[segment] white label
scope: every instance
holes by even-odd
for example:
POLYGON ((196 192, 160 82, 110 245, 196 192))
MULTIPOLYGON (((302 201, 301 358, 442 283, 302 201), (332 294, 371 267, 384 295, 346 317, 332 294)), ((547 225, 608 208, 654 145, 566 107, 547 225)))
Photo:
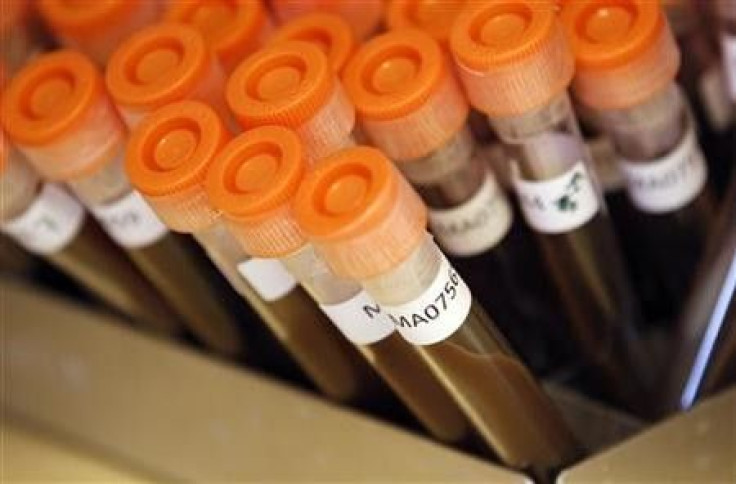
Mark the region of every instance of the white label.
POLYGON ((701 76, 698 86, 700 98, 710 125, 715 130, 719 132, 725 131, 730 124, 732 115, 731 104, 728 94, 724 73, 720 65, 714 65, 701 76))
POLYGON ((732 102, 736 102, 736 37, 733 36, 723 35, 721 44, 722 46, 723 64, 725 67, 725 71, 728 89, 732 102))
POLYGON ((597 177, 605 193, 614 192, 625 188, 626 182, 619 167, 617 154, 613 145, 609 137, 605 136, 599 136, 588 141, 587 145, 590 151, 597 177))
POLYGON ((354 297, 341 303, 329 305, 320 305, 320 307, 346 338, 353 343, 359 345, 367 345, 380 341, 392 334, 395 330, 394 324, 382 312, 380 307, 364 290, 354 297))
POLYGON ((512 177, 515 190, 519 198, 522 211, 527 222, 533 229, 545 233, 563 233, 577 228, 589 221, 599 211, 599 203, 596 191, 585 166, 583 162, 579 161, 568 171, 554 178, 541 181, 529 181, 521 179, 517 164, 512 164, 512 177))
POLYGON ((689 129, 682 141, 670 154, 656 161, 646 161, 636 162, 621 160, 621 167, 627 182, 628 195, 636 207, 644 212, 655 213, 664 213, 679 209, 694 199, 702 191, 707 179, 707 167, 695 135, 694 129, 689 129))
POLYGON ((472 302, 472 296, 467 285, 444 257, 435 279, 426 291, 416 299, 410 302, 395 306, 382 305, 383 310, 405 340, 414 345, 431 345, 447 339, 464 323, 470 311, 472 302))
POLYGON ((291 292, 296 287, 297 282, 278 259, 272 259, 252 258, 238 264, 237 268, 239 272, 254 289, 262 299, 268 302, 276 301, 291 292))
POLYGON ((155 242, 165 235, 169 231, 137 191, 132 192, 120 199, 110 204, 91 207, 91 211, 99 221, 110 237, 123 247, 133 249, 147 246, 155 242))
POLYGON ((21 245, 31 252, 43 255, 53 254, 63 249, 77 234, 83 223, 85 215, 82 205, 62 188, 52 184, 45 184, 36 198, 24 213, 14 219, 7 221, 0 227, 2 231, 13 238, 21 245))
POLYGON ((513 219, 512 211, 504 193, 500 190, 493 175, 488 173, 484 182, 472 198, 460 206, 444 210, 430 209, 429 214, 429 225, 438 242, 447 253, 458 256, 473 256, 484 252, 495 246, 509 230, 513 219))

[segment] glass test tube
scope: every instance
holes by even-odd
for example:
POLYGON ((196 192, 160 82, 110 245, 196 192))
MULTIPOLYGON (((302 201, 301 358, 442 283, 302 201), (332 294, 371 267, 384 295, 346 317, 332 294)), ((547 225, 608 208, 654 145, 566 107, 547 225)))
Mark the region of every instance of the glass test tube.
POLYGON ((357 38, 361 40, 369 38, 377 32, 381 27, 384 9, 383 0, 340 1, 326 0, 272 0, 271 6, 280 22, 284 23, 296 18, 316 11, 334 13, 344 18, 352 28, 357 38))
POLYGON ((679 318, 676 348, 672 355, 661 403, 664 412, 688 410, 701 398, 736 382, 736 222, 736 176, 732 176, 730 187, 711 235, 706 253, 699 267, 692 287, 679 318))
POLYGON ((288 127, 296 131, 300 138, 310 159, 318 160, 342 147, 354 145, 355 111, 335 74, 335 65, 331 64, 325 54, 311 42, 290 41, 275 43, 252 55, 239 65, 228 80, 226 90, 227 103, 244 130, 263 125, 278 125, 288 127))
POLYGON ((335 74, 339 75, 354 52, 356 47, 356 39, 349 23, 342 17, 333 13, 314 12, 295 18, 280 26, 271 39, 272 44, 290 41, 299 41, 308 42, 322 50, 335 74))
POLYGON ((345 69, 344 82, 348 94, 355 105, 362 128, 368 138, 392 160, 412 184, 429 208, 429 226, 437 241, 502 331, 535 371, 548 372, 564 363, 564 344, 557 338, 559 325, 564 324, 560 311, 554 304, 552 287, 545 285, 544 268, 531 235, 520 221, 515 224, 512 207, 487 163, 480 160, 467 125, 469 106, 449 68, 439 44, 421 30, 408 29, 389 32, 373 38, 362 46, 345 69))
POLYGON ((376 148, 358 147, 343 150, 320 162, 303 182, 294 205, 296 221, 336 275, 358 280, 394 323, 399 333, 415 347, 466 415, 484 441, 506 465, 543 477, 577 457, 578 446, 554 406, 474 301, 467 286, 426 233, 426 207, 388 159, 376 148))
MULTIPOLYGON (((236 138, 222 151, 208 173, 208 191, 214 205, 222 209, 236 238, 240 241, 247 253, 255 256, 280 260, 312 297, 332 323, 362 354, 430 433, 440 440, 452 443, 469 441, 470 426, 461 411, 425 365, 418 354, 397 335, 393 323, 380 312, 380 308, 355 281, 334 276, 297 227, 291 207, 298 188, 309 167, 297 135, 288 128, 268 126, 254 129, 236 138)), ((331 328, 314 328, 321 332, 331 328)))
POLYGON ((327 331, 315 331, 315 326, 324 320, 324 316, 278 261, 249 257, 227 228, 220 212, 213 207, 205 190, 206 173, 215 158, 231 137, 216 113, 209 106, 193 101, 184 101, 164 107, 147 117, 133 133, 129 144, 126 166, 130 179, 167 226, 176 232, 191 233, 202 246, 214 263, 240 295, 252 306, 272 332, 320 390, 334 400, 349 401, 361 398, 367 390, 364 386, 364 370, 338 335, 327 331))
POLYGON ((707 184, 708 169, 697 138, 696 129, 684 96, 674 80, 679 64, 679 51, 658 3, 644 0, 628 0, 614 4, 606 0, 595 0, 585 4, 573 3, 564 8, 561 18, 575 55, 577 67, 572 91, 580 103, 591 109, 615 145, 621 170, 626 180, 629 199, 637 209, 637 215, 624 234, 642 252, 639 266, 645 277, 654 276, 663 292, 657 293, 658 306, 669 309, 663 316, 671 324, 688 289, 715 212, 715 204, 707 184), (608 15, 613 9, 618 15, 608 15))
POLYGON ((262 0, 233 0, 225 2, 214 2, 207 0, 170 1, 164 13, 165 20, 189 24, 199 30, 227 72, 231 72, 243 59, 263 46, 273 30, 273 23, 262 0))
POLYGON ((87 216, 81 204, 62 187, 53 183, 44 183, 19 152, 6 141, 4 133, 0 132, 0 191, 4 200, 0 207, 0 231, 13 239, 26 250, 43 258, 78 281, 102 301, 129 317, 143 327, 158 333, 173 335, 181 330, 180 322, 151 286, 133 266, 122 251, 108 238, 91 218, 87 216))
POLYGON ((112 52, 127 37, 139 29, 158 20, 161 15, 161 5, 159 1, 139 0, 77 0, 73 1, 63 0, 38 0, 38 7, 42 17, 60 42, 65 46, 82 51, 100 66, 104 66, 112 52))
POLYGON ((506 146, 514 178, 513 182, 525 219, 536 233, 553 279, 567 308, 570 329, 591 385, 632 409, 640 409, 648 403, 642 389, 648 382, 649 365, 644 365, 635 329, 640 320, 639 308, 628 284, 622 258, 600 194, 588 167, 588 157, 565 89, 572 79, 574 61, 557 18, 554 2, 517 0, 475 6, 464 11, 456 21, 451 38, 452 49, 471 103, 488 115, 493 127, 506 146))
POLYGON ((6 128, 30 161, 46 179, 64 181, 90 210, 113 240, 124 249, 136 265, 160 292, 196 336, 211 349, 229 357, 240 356, 244 350, 244 342, 237 322, 224 306, 221 298, 208 282, 203 261, 194 258, 178 236, 169 232, 129 183, 124 171, 124 157, 127 134, 104 89, 103 81, 95 66, 84 56, 71 50, 63 50, 40 57, 18 74, 6 92, 5 102, 6 128))
POLYGON ((722 61, 727 83, 727 87, 732 106, 736 105, 736 3, 730 0, 716 0, 716 11, 718 16, 721 46, 722 61))
POLYGON ((132 129, 149 113, 170 103, 185 99, 201 100, 212 106, 224 120, 235 126, 225 102, 224 95, 225 74, 202 36, 195 28, 183 24, 163 23, 145 28, 129 37, 112 53, 106 69, 105 78, 108 91, 127 126, 132 129))

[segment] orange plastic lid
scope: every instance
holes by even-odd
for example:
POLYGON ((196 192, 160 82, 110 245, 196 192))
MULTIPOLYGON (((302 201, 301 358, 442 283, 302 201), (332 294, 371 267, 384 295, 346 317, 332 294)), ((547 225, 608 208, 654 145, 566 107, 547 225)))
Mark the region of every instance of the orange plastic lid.
POLYGON ((145 118, 132 133, 127 149, 126 168, 130 181, 145 198, 160 217, 171 229, 181 232, 196 232, 209 226, 221 215, 211 205, 207 197, 205 186, 206 173, 214 158, 231 138, 223 122, 211 107, 201 102, 188 100, 170 104, 157 110, 145 118))
POLYGON ((616 109, 630 107, 643 101, 672 82, 678 70, 680 57, 678 48, 659 3, 648 0, 592 0, 584 3, 572 2, 564 7, 561 17, 571 46, 575 54, 576 72, 573 87, 577 97, 588 106, 600 109, 616 109))
POLYGON ((48 24, 55 30, 63 33, 67 33, 75 37, 82 37, 98 35, 117 23, 121 19, 134 15, 144 2, 150 0, 39 0, 38 5, 40 12, 48 24))
POLYGON ((308 42, 320 48, 327 58, 335 73, 340 73, 355 49, 356 43, 354 34, 350 26, 344 18, 334 14, 326 13, 314 13, 293 19, 279 28, 272 38, 272 42, 282 42, 292 40, 308 42))
POLYGON ((492 116, 515 116, 542 107, 566 89, 572 78, 574 62, 557 17, 558 6, 551 0, 501 0, 492 2, 473 3, 457 17, 451 33, 451 49, 471 104, 478 109, 492 116))
POLYGON ((418 28, 430 35, 441 44, 444 49, 449 48, 448 44, 451 30, 454 21, 466 4, 468 0, 391 0, 386 10, 386 21, 389 29, 418 28))
POLYGON ((170 2, 164 19, 190 24, 197 28, 223 64, 228 70, 232 70, 241 60, 261 46, 266 32, 270 29, 270 21, 262 1, 258 0, 176 0, 170 2))
POLYGON ((9 136, 17 143, 34 146, 47 144, 75 129, 84 116, 98 101, 104 91, 101 76, 94 64, 81 54, 71 50, 63 50, 40 56, 19 72, 11 81, 3 97, 3 124, 9 136))
POLYGON ((390 270, 406 259, 422 241, 426 232, 427 212, 425 205, 390 161, 376 148, 356 147, 343 150, 322 160, 303 182, 297 195, 294 206, 296 220, 302 230, 317 248, 337 275, 360 280, 370 278, 390 270))
POLYGON ((232 74, 227 82, 226 93, 227 102, 244 129, 265 125, 282 125, 294 128, 315 116, 326 103, 336 87, 336 79, 325 55, 314 45, 304 42, 291 41, 270 46, 248 57, 232 74))
POLYGON ((446 63, 445 55, 437 42, 429 35, 417 29, 404 29, 390 32, 373 38, 361 47, 346 68, 343 78, 345 87, 356 108, 366 132, 373 142, 391 158, 398 161, 409 160, 425 156, 445 143, 463 126, 467 117, 469 106, 446 63))
POLYGON ((116 104, 122 107, 150 111, 172 102, 190 97, 214 64, 203 38, 196 29, 182 24, 167 23, 155 25, 144 29, 130 37, 114 52, 109 61, 106 72, 106 82, 108 89, 116 104))
POLYGON ((302 235, 293 218, 292 201, 308 167, 299 139, 295 132, 287 128, 276 126, 263 126, 242 134, 231 141, 219 155, 207 174, 207 190, 214 206, 222 211, 228 219, 232 232, 251 256, 277 258, 298 250, 306 244, 306 240, 302 235))
POLYGON ((358 39, 366 39, 375 33, 379 28, 384 12, 383 0, 272 0, 271 4, 276 14, 283 23, 294 18, 317 11, 333 13, 345 18, 355 33, 358 39))

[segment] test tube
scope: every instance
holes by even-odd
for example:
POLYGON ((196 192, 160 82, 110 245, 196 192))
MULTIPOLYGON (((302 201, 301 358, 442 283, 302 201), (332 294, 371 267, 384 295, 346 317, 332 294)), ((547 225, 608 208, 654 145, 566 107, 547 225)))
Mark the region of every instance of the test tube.
POLYGON ((168 227, 175 231, 192 234, 233 287, 256 311, 277 338, 321 391, 337 401, 353 401, 363 397, 366 391, 367 369, 339 335, 319 326, 329 324, 319 310, 278 261, 249 257, 226 227, 220 211, 213 207, 205 189, 206 172, 230 138, 230 134, 212 108, 196 101, 182 101, 162 108, 145 119, 132 135, 128 147, 126 166, 131 181, 168 227))
POLYGON ((696 128, 684 95, 675 81, 680 54, 659 3, 645 0, 592 0, 585 3, 571 3, 562 11, 561 18, 575 55, 576 71, 572 86, 574 94, 580 103, 593 110, 615 146, 631 203, 638 209, 638 215, 625 236, 635 241, 646 260, 645 272, 657 275, 664 292, 657 295, 671 309, 666 316, 670 325, 688 289, 715 213, 715 205, 707 185, 708 169, 697 138, 696 128))
POLYGON ((514 355, 503 338, 473 299, 467 286, 426 232, 427 209, 418 196, 387 158, 376 148, 356 147, 343 150, 321 161, 304 180, 294 203, 295 220, 336 275, 357 280, 393 322, 401 336, 414 346, 469 419, 478 433, 504 464, 542 477, 577 457, 578 446, 556 409, 526 368, 514 355))
POLYGON ((271 5, 281 23, 286 23, 293 19, 316 11, 333 13, 345 18, 353 30, 357 38, 362 40, 368 38, 377 32, 380 28, 384 9, 383 0, 349 0, 345 1, 323 0, 272 0, 271 5))
POLYGON ((337 14, 317 12, 298 17, 280 26, 271 39, 271 42, 276 43, 291 41, 299 41, 308 42, 320 48, 327 57, 328 62, 335 74, 339 75, 353 53, 356 47, 355 35, 347 21, 337 14))
POLYGON ((210 104, 222 118, 228 120, 230 116, 224 97, 225 74, 201 34, 194 28, 184 24, 160 23, 143 29, 125 40, 111 55, 105 74, 106 87, 128 128, 133 129, 145 115, 167 104, 184 99, 197 99, 210 104))
POLYGON ((667 369, 666 382, 662 396, 662 410, 666 412, 688 410, 700 399, 736 382, 736 223, 736 176, 732 176, 730 187, 711 235, 706 254, 698 268, 697 274, 680 316, 676 338, 676 346, 667 369))
POLYGON ((0 231, 14 240, 24 249, 43 258, 79 282, 100 300, 129 317, 142 327, 160 334, 175 335, 181 330, 180 322, 151 286, 133 266, 122 251, 108 238, 91 218, 87 216, 81 204, 60 185, 52 183, 44 183, 19 152, 6 141, 4 132, 0 131, 0 191, 3 201, 0 205, 0 231))
POLYGON ((226 88, 226 97, 228 105, 244 130, 266 125, 278 125, 291 128, 297 132, 310 159, 318 160, 342 147, 354 145, 355 111, 325 54, 311 42, 289 41, 273 44, 252 55, 237 67, 228 80, 226 88))
MULTIPOLYGON (((257 257, 280 260, 316 302, 329 319, 348 341, 352 342, 407 407, 433 436, 442 441, 457 443, 468 440, 470 426, 461 411, 425 365, 416 351, 402 340, 391 321, 380 313, 380 308, 355 281, 334 276, 297 227, 291 207, 298 188, 309 168, 298 137, 292 130, 274 125, 257 128, 237 137, 223 149, 208 172, 207 189, 214 206, 222 210, 234 235, 240 242, 247 253, 257 257)), ((332 329, 316 327, 312 331, 328 331, 332 329)))
POLYGON ((83 52, 100 66, 104 66, 114 49, 127 37, 139 29, 158 20, 161 14, 161 2, 145 0, 77 0, 73 1, 63 0, 38 0, 37 4, 42 18, 63 45, 83 52))
POLYGON ((234 0, 223 2, 215 2, 208 0, 169 1, 163 19, 189 24, 199 30, 227 72, 231 72, 243 59, 263 46, 272 32, 273 24, 264 5, 261 0, 234 0))
POLYGON ((574 61, 555 13, 555 3, 542 0, 508 0, 475 5, 463 11, 457 19, 451 37, 451 48, 471 104, 488 115, 493 128, 506 145, 514 185, 525 220, 537 234, 543 254, 567 311, 571 336, 575 340, 590 383, 603 393, 632 409, 639 409, 648 403, 642 389, 648 382, 650 365, 643 364, 635 327, 640 323, 639 308, 630 288, 619 249, 598 188, 589 168, 588 154, 582 141, 566 90, 573 76, 574 61))
POLYGON ((563 363, 562 341, 556 337, 558 327, 564 323, 559 310, 552 303, 553 287, 545 285, 544 268, 531 235, 522 223, 514 223, 513 209, 490 168, 480 157, 467 125, 469 107, 438 43, 421 30, 403 29, 376 36, 362 46, 345 69, 344 85, 356 108, 360 124, 367 137, 393 161, 429 207, 429 227, 439 244, 505 335, 535 371, 548 372, 563 363))
POLYGON ((94 215, 111 238, 124 249, 136 265, 161 293, 197 337, 211 349, 227 357, 240 356, 244 350, 244 342, 236 321, 223 305, 222 298, 208 281, 205 269, 178 237, 169 232, 138 193, 130 185, 124 171, 124 158, 127 133, 104 89, 103 79, 92 62, 77 51, 63 50, 41 56, 21 71, 12 81, 6 92, 3 109, 5 129, 28 159, 47 180, 65 182, 94 215))

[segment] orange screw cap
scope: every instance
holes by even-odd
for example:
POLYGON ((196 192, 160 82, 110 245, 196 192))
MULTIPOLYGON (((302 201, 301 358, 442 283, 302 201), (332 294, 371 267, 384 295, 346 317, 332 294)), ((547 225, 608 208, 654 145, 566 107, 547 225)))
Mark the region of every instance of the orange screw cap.
POLYGON ((391 270, 407 258, 421 243, 426 233, 427 209, 419 197, 394 166, 378 149, 366 147, 356 147, 342 150, 321 161, 302 183, 294 204, 296 220, 303 232, 319 251, 333 270, 339 276, 361 280, 373 277, 391 270))
POLYGON ((309 157, 316 160, 344 145, 355 125, 355 112, 325 55, 315 46, 307 42, 290 41, 272 45, 250 56, 231 74, 226 87, 226 96, 229 107, 244 129, 267 125, 279 125, 294 129, 301 139, 309 157))
POLYGON ((573 90, 577 98, 589 107, 599 109, 622 109, 641 103, 673 81, 679 68, 680 54, 673 36, 659 3, 648 0, 591 0, 587 2, 571 2, 562 10, 561 19, 575 56, 576 68, 573 90))
POLYGON ((189 24, 198 29, 228 72, 232 71, 244 58, 264 45, 273 28, 272 24, 262 0, 190 0, 182 1, 178 0, 169 2, 169 6, 165 14, 165 19, 189 24))
POLYGON ((39 0, 38 5, 41 15, 54 32, 68 45, 82 50, 100 65, 104 65, 112 51, 128 36, 145 25, 155 22, 160 16, 160 7, 157 2, 145 0, 39 0))
POLYGON ((352 28, 357 38, 362 40, 368 38, 378 30, 383 16, 383 0, 272 0, 271 5, 280 21, 287 22, 293 19, 316 11, 334 13, 344 18, 352 28))
POLYGON ((125 138, 125 129, 104 89, 102 77, 93 63, 80 53, 70 50, 62 50, 37 57, 13 78, 4 95, 2 110, 2 123, 8 135, 40 173, 46 178, 53 180, 68 180, 84 176, 94 171, 117 154, 125 138))
POLYGON ((144 197, 166 225, 178 232, 192 233, 210 227, 221 214, 212 207, 205 190, 206 172, 216 156, 231 137, 217 113, 209 106, 197 101, 180 101, 166 106, 152 113, 133 131, 127 147, 126 168, 130 181, 144 197))
POLYGON ((349 96, 355 105, 363 127, 375 145, 391 158, 397 161, 412 160, 426 156, 446 143, 465 123, 470 108, 458 84, 446 63, 446 59, 440 46, 431 36, 417 29, 405 29, 390 32, 373 38, 361 47, 346 68, 343 78, 349 96))
POLYGON ((491 116, 499 117, 516 116, 542 107, 566 89, 573 77, 574 61, 557 18, 557 4, 551 0, 496 0, 471 4, 457 18, 451 34, 451 49, 471 105, 491 116))
POLYGON ((272 39, 273 43, 288 41, 301 41, 308 42, 320 48, 326 56, 335 73, 339 74, 356 48, 356 42, 354 34, 350 26, 345 19, 337 15, 328 13, 314 13, 295 18, 282 26, 276 32, 272 39))
POLYGON ((468 2, 464 0, 391 0, 386 9, 386 24, 391 29, 418 28, 433 37, 445 50, 449 50, 449 39, 453 22, 468 2))
POLYGON ((106 72, 107 88, 129 126, 134 127, 144 115, 169 103, 185 99, 198 99, 210 103, 223 114, 227 115, 223 94, 224 76, 200 33, 195 29, 186 25, 171 23, 163 23, 146 28, 127 39, 111 56, 106 72))
POLYGON ((232 232, 250 255, 258 257, 277 258, 292 253, 308 243, 294 221, 292 203, 308 167, 298 136, 290 129, 277 126, 263 126, 242 134, 231 141, 219 155, 207 175, 207 189, 213 204, 227 216, 232 232))

